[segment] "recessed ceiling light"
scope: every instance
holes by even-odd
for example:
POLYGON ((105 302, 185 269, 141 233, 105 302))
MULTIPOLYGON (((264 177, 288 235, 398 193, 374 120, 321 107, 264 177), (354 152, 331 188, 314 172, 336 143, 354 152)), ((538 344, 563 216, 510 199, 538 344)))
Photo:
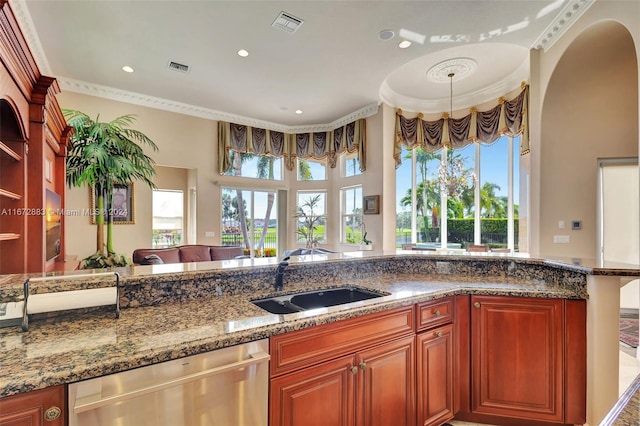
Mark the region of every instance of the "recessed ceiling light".
POLYGON ((303 112, 303 111, 299 109, 294 112, 297 114, 302 114, 303 112))
POLYGON ((237 54, 242 57, 246 57, 250 54, 249 53, 247 50, 243 49, 242 49, 238 51, 237 54))
POLYGON ((128 66, 124 66, 123 65, 122 70, 128 73, 133 73, 134 71, 134 69, 132 67, 128 66))
POLYGON ((402 49, 405 49, 411 46, 412 42, 408 40, 404 40, 400 42, 398 46, 402 49))
POLYGON ((378 38, 381 40, 388 40, 392 39, 395 35, 394 31, 393 31, 389 29, 386 29, 379 32, 378 38))

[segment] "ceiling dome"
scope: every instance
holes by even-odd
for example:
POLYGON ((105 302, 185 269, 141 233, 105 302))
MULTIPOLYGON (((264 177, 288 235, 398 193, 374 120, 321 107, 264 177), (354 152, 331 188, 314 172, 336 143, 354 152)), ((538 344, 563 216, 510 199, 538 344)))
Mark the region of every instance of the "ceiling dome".
POLYGON ((439 51, 413 60, 398 68, 387 76, 380 88, 380 98, 390 105, 404 110, 428 113, 438 113, 449 111, 451 90, 449 73, 453 72, 453 111, 463 109, 494 100, 519 87, 520 83, 529 79, 529 50, 516 45, 499 43, 485 43, 483 44, 469 44, 439 51))

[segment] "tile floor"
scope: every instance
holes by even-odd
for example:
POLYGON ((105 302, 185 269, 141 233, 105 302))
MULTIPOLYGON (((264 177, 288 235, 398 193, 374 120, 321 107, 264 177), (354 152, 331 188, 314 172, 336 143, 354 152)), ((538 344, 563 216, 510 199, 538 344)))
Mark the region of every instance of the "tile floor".
MULTIPOLYGON (((621 395, 640 372, 640 360, 634 356, 635 348, 625 347, 621 343, 620 354, 620 370, 619 393, 621 395)), ((448 422, 454 426, 491 426, 482 424, 457 421, 456 420, 448 422)))

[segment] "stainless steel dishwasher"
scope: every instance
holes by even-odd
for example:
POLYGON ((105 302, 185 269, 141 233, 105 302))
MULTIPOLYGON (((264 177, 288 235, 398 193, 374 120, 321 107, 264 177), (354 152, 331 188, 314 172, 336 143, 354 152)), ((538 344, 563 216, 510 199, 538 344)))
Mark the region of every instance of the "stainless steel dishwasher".
POLYGON ((268 339, 257 341, 204 353, 75 383, 69 384, 69 426, 203 426, 218 425, 223 426, 268 425, 268 339))

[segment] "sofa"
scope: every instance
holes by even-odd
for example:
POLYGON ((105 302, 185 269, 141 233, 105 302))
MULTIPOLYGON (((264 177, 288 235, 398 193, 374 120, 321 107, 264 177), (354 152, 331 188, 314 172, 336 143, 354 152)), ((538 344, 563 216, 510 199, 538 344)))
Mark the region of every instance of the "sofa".
POLYGON ((178 263, 213 261, 233 259, 244 255, 242 247, 236 246, 220 246, 198 245, 184 245, 180 246, 167 248, 142 248, 134 250, 132 256, 132 260, 134 264, 143 265, 155 264, 178 263))

